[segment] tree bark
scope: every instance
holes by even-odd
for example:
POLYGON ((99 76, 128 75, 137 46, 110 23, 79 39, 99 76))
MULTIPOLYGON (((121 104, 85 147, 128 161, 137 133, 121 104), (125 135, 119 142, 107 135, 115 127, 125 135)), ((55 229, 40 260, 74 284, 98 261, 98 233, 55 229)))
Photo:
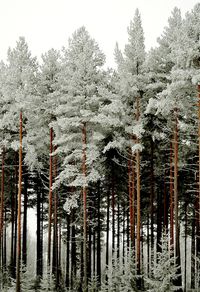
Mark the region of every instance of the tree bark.
MULTIPOLYGON (((179 213, 178 206, 178 110, 179 109, 175 108, 174 113, 175 122, 174 133, 174 203, 175 223, 175 253, 176 263, 178 267, 180 267, 177 272, 177 279, 174 283, 178 286, 182 286, 181 268, 180 263, 180 243, 179 239, 180 233, 179 222, 179 218, 178 211, 179 213)), ((182 289, 177 290, 180 291, 182 291, 182 289)))
POLYGON ((66 241, 67 239, 66 246, 66 270, 65 285, 68 289, 69 288, 69 284, 70 284, 69 280, 70 272, 70 215, 67 215, 67 237, 66 241))
POLYGON ((20 275, 21 257, 21 202, 22 184, 22 112, 20 112, 20 121, 19 140, 20 144, 19 149, 19 171, 18 190, 18 219, 17 238, 17 258, 16 277, 16 292, 21 292, 21 282, 20 275))
POLYGON ((86 178, 87 174, 86 165, 86 145, 87 141, 86 136, 86 123, 84 122, 82 126, 82 172, 84 181, 82 190, 83 194, 83 256, 84 272, 83 287, 83 291, 86 292, 87 290, 88 279, 87 278, 87 197, 86 178))
POLYGON ((4 218, 4 166, 5 154, 5 150, 3 146, 2 155, 2 166, 1 183, 1 194, 0 211, 0 272, 2 272, 3 266, 3 254, 2 250, 3 242, 3 236, 4 218))
MULTIPOLYGON (((136 152, 136 166, 137 184, 137 240, 136 251, 137 251, 136 255, 137 263, 137 274, 140 275, 141 271, 141 229, 141 212, 140 199, 141 201, 140 194, 140 188, 141 190, 140 181, 140 152, 138 149, 136 152)), ((136 102, 136 120, 138 123, 140 116, 140 98, 138 95, 136 102)), ((136 138, 136 142, 138 145, 139 141, 138 137, 136 137, 136 138)), ((142 281, 138 281, 139 284, 142 281)), ((140 287, 140 284, 139 285, 140 287)))
POLYGON ((173 142, 171 142, 170 145, 170 248, 174 250, 174 197, 173 190, 174 186, 173 181, 173 142))
POLYGON ((100 186, 100 180, 98 183, 98 197, 97 206, 98 222, 97 231, 97 270, 98 282, 100 286, 101 284, 101 222, 100 203, 100 197, 101 193, 100 186))
POLYGON ((50 128, 50 148, 49 173, 49 202, 48 219, 48 250, 47 263, 48 269, 50 269, 51 261, 51 232, 52 214, 52 175, 53 163, 52 159, 53 145, 53 130, 54 129, 50 128))
POLYGON ((42 248, 41 244, 42 234, 42 223, 41 216, 42 218, 41 209, 41 204, 42 200, 41 195, 41 183, 39 180, 39 176, 37 173, 36 181, 36 185, 37 203, 37 249, 36 247, 37 251, 36 259, 37 257, 36 266, 36 275, 40 277, 42 277, 42 248))
POLYGON ((24 174, 24 203, 23 226, 23 235, 22 252, 22 260, 24 265, 27 265, 27 216, 28 198, 28 174, 25 172, 28 170, 24 169, 25 173, 24 174))

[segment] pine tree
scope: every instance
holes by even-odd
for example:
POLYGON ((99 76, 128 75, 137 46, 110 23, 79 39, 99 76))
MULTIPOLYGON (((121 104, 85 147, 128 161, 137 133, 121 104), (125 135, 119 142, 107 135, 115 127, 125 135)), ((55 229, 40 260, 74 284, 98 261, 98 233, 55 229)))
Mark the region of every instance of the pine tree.
POLYGON ((171 257, 172 250, 169 245, 169 239, 167 235, 163 234, 161 241, 161 246, 160 244, 161 251, 157 253, 157 261, 156 261, 152 270, 151 276, 145 278, 145 281, 147 285, 146 291, 153 292, 159 292, 175 291, 179 289, 178 287, 173 284, 173 281, 176 280, 177 276, 177 272, 180 268, 174 263, 174 259, 175 258, 171 257))

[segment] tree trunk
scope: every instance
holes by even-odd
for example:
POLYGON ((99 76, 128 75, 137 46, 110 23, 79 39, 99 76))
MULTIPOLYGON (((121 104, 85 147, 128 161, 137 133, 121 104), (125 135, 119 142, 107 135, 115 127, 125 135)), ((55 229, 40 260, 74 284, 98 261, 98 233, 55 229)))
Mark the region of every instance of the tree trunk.
MULTIPOLYGON (((136 165, 137 183, 137 243, 136 247, 137 255, 136 253, 137 270, 137 274, 140 275, 141 273, 141 245, 140 247, 141 241, 141 218, 140 195, 140 187, 141 189, 140 182, 140 152, 138 149, 136 152, 136 165)), ((136 120, 138 123, 140 116, 140 98, 138 95, 136 102, 137 103, 136 108, 136 120)), ((138 137, 136 137, 136 138, 136 142, 138 145, 139 141, 138 137)), ((140 289, 141 281, 138 281, 139 285, 138 289, 139 287, 140 289)))
MULTIPOLYGON (((108 190, 107 193, 107 212, 106 227, 106 267, 108 267, 109 261, 109 228, 110 212, 109 214, 110 210, 110 190, 108 190)), ((106 277, 107 279, 107 276, 106 277)))
POLYGON ((119 199, 119 195, 118 193, 118 197, 117 210, 117 257, 119 260, 120 254, 120 204, 119 199))
POLYGON ((5 154, 5 150, 3 146, 2 155, 2 167, 1 184, 1 194, 0 211, 0 272, 3 272, 3 254, 2 250, 3 242, 3 236, 4 218, 4 166, 5 154))
POLYGON ((82 188, 83 194, 83 256, 84 272, 83 287, 83 291, 86 292, 87 290, 88 279, 87 278, 87 197, 86 178, 87 174, 86 165, 86 145, 87 141, 86 136, 86 124, 84 121, 82 129, 82 172, 84 181, 83 186, 83 190, 82 188))
POLYGON ((15 218, 14 235, 15 233, 14 240, 14 260, 13 271, 15 278, 16 276, 16 270, 17 254, 17 234, 18 218, 18 200, 18 170, 17 165, 18 155, 16 151, 15 156, 15 218))
POLYGON ((75 219, 75 210, 72 210, 71 217, 71 221, 72 225, 71 230, 71 288, 73 291, 74 285, 74 280, 76 277, 76 236, 75 219))
POLYGON ((21 292, 21 284, 20 275, 21 257, 21 202, 22 184, 22 112, 20 112, 20 121, 19 140, 20 144, 19 149, 19 171, 18 190, 18 220, 17 239, 17 257, 16 276, 16 292, 21 292))
POLYGON ((113 165, 112 168, 112 255, 114 254, 115 250, 115 184, 114 180, 113 165))
POLYGON ((101 222, 100 203, 100 196, 101 192, 100 187, 100 182, 98 182, 98 192, 97 211, 98 217, 97 234, 97 270, 98 282, 100 286, 101 284, 101 222))
POLYGON ((131 153, 131 148, 130 150, 130 154, 131 158, 129 159, 128 160, 128 177, 129 185, 128 183, 129 193, 129 205, 130 221, 129 219, 130 225, 130 238, 131 246, 134 247, 134 211, 134 179, 135 181, 134 174, 134 157, 131 153))
POLYGON ((173 144, 171 141, 170 148, 170 248, 174 250, 174 199, 173 190, 174 186, 173 181, 173 144))
POLYGON ((151 228, 150 235, 151 233, 150 238, 151 247, 150 252, 151 256, 150 256, 149 271, 151 271, 151 268, 150 268, 153 264, 154 260, 154 204, 155 190, 155 186, 154 167, 154 143, 152 137, 150 139, 151 162, 150 160, 150 230, 151 228))
POLYGON ((5 205, 4 214, 4 223, 5 221, 4 228, 4 237, 3 252, 3 269, 4 267, 6 271, 7 263, 7 233, 6 231, 7 227, 6 229, 7 214, 6 206, 5 205))
MULTIPOLYGON (((199 160, 198 158, 198 191, 197 202, 198 200, 197 209, 197 227, 196 225, 197 234, 196 238, 197 244, 196 242, 197 248, 197 257, 200 258, 200 83, 198 86, 198 145, 199 151, 198 156, 199 160)), ((200 284, 200 279, 198 284, 199 286, 200 284)))
POLYGON ((67 215, 67 237, 66 241, 67 239, 66 246, 66 270, 65 285, 68 289, 69 287, 69 283, 70 267, 70 215, 67 215))
MULTIPOLYGON (((175 223, 175 251, 176 265, 180 267, 177 272, 177 279, 175 282, 176 286, 182 286, 181 268, 180 265, 180 243, 179 239, 180 233, 179 225, 178 206, 178 112, 177 108, 175 108, 174 113, 175 120, 174 137, 174 203, 175 223)), ((182 289, 177 290, 180 291, 182 291, 182 289)))
POLYGON ((14 199, 15 201, 14 196, 15 198, 13 190, 11 188, 11 241, 10 258, 10 272, 12 277, 14 278, 15 273, 14 272, 14 239, 15 235, 14 230, 15 222, 14 218, 15 220, 15 204, 14 199))
POLYGON ((39 176, 37 173, 36 184, 37 204, 37 254, 36 259, 37 257, 36 264, 36 275, 40 277, 42 277, 42 248, 41 244, 42 232, 41 228, 42 230, 41 224, 42 226, 41 217, 41 200, 42 202, 41 195, 41 183, 39 180, 39 176))
POLYGON ((195 289, 195 207, 194 205, 193 212, 192 221, 192 225, 191 242, 191 289, 195 289))
POLYGON ((51 232, 52 214, 52 179, 52 169, 53 167, 52 158, 53 144, 52 146, 53 140, 53 130, 54 129, 50 128, 50 148, 49 173, 49 202, 48 219, 48 250, 47 265, 49 270, 50 270, 51 260, 51 232))
MULTIPOLYGON (((58 216, 57 212, 58 208, 58 200, 57 191, 54 191, 54 215, 53 234, 53 250, 52 267, 52 271, 55 277, 56 284, 56 288, 58 288, 59 284, 58 267, 58 216)), ((56 178, 57 174, 57 158, 55 155, 54 157, 53 165, 54 169, 54 178, 56 178)))
POLYGON ((185 260, 184 263, 184 291, 186 292, 187 290, 187 220, 188 222, 187 213, 187 206, 188 204, 186 199, 185 204, 185 237, 184 248, 185 246, 184 255, 185 260))
POLYGON ((27 169, 24 169, 25 173, 24 174, 24 206, 23 223, 23 235, 22 252, 22 257, 23 265, 27 265, 27 214, 28 196, 28 173, 26 173, 27 169))

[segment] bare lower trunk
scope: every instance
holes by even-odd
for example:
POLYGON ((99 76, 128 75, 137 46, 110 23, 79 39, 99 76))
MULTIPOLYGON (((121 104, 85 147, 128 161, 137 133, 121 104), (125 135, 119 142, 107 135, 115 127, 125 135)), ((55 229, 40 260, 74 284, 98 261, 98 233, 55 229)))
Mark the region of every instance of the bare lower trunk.
MULTIPOLYGON (((178 206, 178 112, 177 107, 174 111, 175 119, 174 138, 174 203, 175 223, 175 251, 176 265, 180 267, 178 270, 177 275, 178 273, 177 279, 174 283, 178 286, 182 286, 181 270, 180 263, 180 246, 179 237, 180 235, 179 222, 178 218, 179 220, 178 211, 179 213, 178 206)), ((182 289, 178 290, 181 291, 182 291, 182 289)))
POLYGON ((20 143, 19 150, 19 171, 18 190, 18 220, 17 239, 17 258, 16 277, 16 292, 20 292, 21 290, 20 270, 21 262, 21 201, 22 183, 22 112, 20 112, 20 122, 19 139, 20 143))
POLYGON ((2 271, 3 265, 3 254, 2 250, 3 242, 3 236, 4 218, 4 167, 5 151, 3 147, 2 156, 2 167, 1 184, 1 194, 0 211, 0 272, 2 271))
POLYGON ((86 123, 83 123, 82 134, 82 144, 83 148, 82 153, 82 172, 84 181, 83 186, 83 190, 82 188, 83 194, 83 258, 84 272, 83 287, 83 291, 86 292, 87 290, 87 281, 88 283, 87 276, 87 197, 86 178, 86 140, 86 123))
MULTIPOLYGON (((141 245, 140 247, 141 241, 141 213, 140 198, 140 188, 141 190, 140 181, 140 152, 141 151, 137 150, 136 155, 136 168, 137 186, 137 243, 136 247, 137 253, 136 252, 137 266, 137 274, 140 275, 141 271, 141 245)), ((140 115, 140 97, 137 97, 136 103, 137 101, 136 110, 136 121, 139 121, 140 115)), ((136 140, 136 144, 140 142, 137 136, 136 140)), ((138 281, 139 285, 138 286, 139 289, 141 285, 141 281, 138 281)))
POLYGON ((49 173, 49 202, 48 219, 48 249, 47 254, 48 252, 47 259, 47 263, 48 269, 50 269, 51 261, 51 232, 52 214, 52 169, 53 167, 52 158, 53 144, 52 146, 53 140, 53 130, 54 129, 50 128, 50 148, 49 173))

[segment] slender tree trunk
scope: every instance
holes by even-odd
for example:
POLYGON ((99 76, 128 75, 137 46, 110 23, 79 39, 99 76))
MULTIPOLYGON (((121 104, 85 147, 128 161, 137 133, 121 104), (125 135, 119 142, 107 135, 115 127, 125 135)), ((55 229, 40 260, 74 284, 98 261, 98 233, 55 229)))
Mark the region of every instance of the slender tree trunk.
POLYGON ((69 287, 69 283, 70 267, 70 215, 67 215, 67 234, 66 251, 66 270, 65 285, 68 289, 69 287))
POLYGON ((167 196, 166 181, 166 169, 164 172, 164 183, 163 181, 164 187, 163 193, 164 201, 164 230, 167 235, 168 229, 168 200, 167 196))
POLYGON ((0 272, 3 272, 3 254, 2 250, 3 242, 3 236, 4 218, 4 166, 5 154, 5 150, 3 146, 2 155, 2 166, 1 183, 1 194, 0 211, 0 272))
MULTIPOLYGON (((54 194, 54 217, 53 234, 53 252, 52 267, 52 271, 55 276, 56 284, 57 289, 59 285, 58 264, 58 211, 58 200, 57 191, 55 191, 54 194)), ((58 157, 54 156, 53 166, 54 170, 54 177, 58 176, 57 175, 57 158, 58 157)))
POLYGON ((173 190, 174 186, 173 181, 173 144, 171 141, 170 148, 170 248, 174 250, 174 197, 173 190))
POLYGON ((114 254, 115 250, 115 184, 114 180, 113 165, 112 168, 112 255, 114 254))
POLYGON ((6 207, 5 205, 4 216, 5 217, 4 220, 5 224, 4 225, 4 237, 3 252, 3 268, 6 268, 7 266, 7 233, 6 229, 7 230, 6 226, 7 216, 7 212, 6 207))
POLYGON ((120 254, 120 204, 119 199, 119 195, 118 193, 118 197, 117 212, 117 257, 119 260, 120 254))
POLYGON ((134 160, 132 159, 133 157, 131 154, 131 150, 130 148, 130 153, 131 158, 129 160, 128 158, 128 180, 129 198, 129 205, 130 221, 130 239, 131 245, 133 248, 134 244, 134 212, 133 208, 134 204, 133 200, 134 194, 134 160))
POLYGON ((91 200, 89 200, 88 213, 88 220, 89 218, 88 223, 88 263, 87 276, 89 281, 91 278, 91 265, 92 249, 92 229, 91 224, 92 216, 92 212, 90 204, 91 204, 91 200))
MULTIPOLYGON (((174 283, 178 286, 182 286, 181 268, 180 265, 180 243, 179 239, 180 233, 179 225, 178 204, 178 110, 176 107, 174 111, 175 120, 174 139, 174 203, 175 223, 175 251, 176 265, 180 267, 177 272, 177 279, 174 283)), ((180 291, 182 291, 182 289, 177 290, 180 291)))
POLYGON ((28 197, 28 174, 25 172, 28 170, 24 169, 25 173, 24 174, 24 206, 23 223, 23 235, 22 252, 22 260, 24 265, 27 265, 27 215, 28 197))
POLYGON ((98 183, 98 194, 97 209, 98 219, 97 236, 97 270, 98 282, 100 286, 101 284, 101 221, 100 204, 100 197, 101 193, 100 184, 100 180, 98 183))
POLYGON ((76 236, 75 219, 75 210, 72 210, 71 217, 71 221, 72 225, 71 230, 71 288, 73 291, 74 285, 74 280, 76 277, 76 236))
POLYGON ((125 225, 126 215, 125 204, 123 207, 123 228, 122 226, 123 230, 122 232, 123 236, 122 251, 122 262, 124 266, 125 260, 125 232, 126 234, 125 229, 125 225))
POLYGON ((147 275, 149 278, 150 272, 151 263, 150 254, 150 243, 149 228, 150 230, 149 225, 149 214, 147 214, 147 275))
POLYGON ((52 159, 53 143, 53 130, 54 129, 50 128, 50 150, 49 173, 49 202, 48 219, 48 248, 47 265, 49 270, 50 270, 51 260, 51 232, 52 214, 52 181, 53 181, 52 177, 53 163, 52 159))
POLYGON ((186 200, 185 205, 185 237, 184 248, 185 246, 184 255, 185 259, 184 264, 184 291, 187 292, 187 220, 188 222, 187 215, 187 204, 188 204, 186 200))
MULTIPOLYGON (((150 235, 151 233, 150 238, 151 247, 150 254, 151 254, 150 259, 150 267, 152 266, 154 261, 154 204, 155 190, 155 186, 154 167, 154 143, 152 137, 150 139, 151 162, 150 163, 150 230, 151 228, 150 235)), ((150 272, 151 268, 149 270, 150 272)))
POLYGON ((21 284, 20 275, 21 257, 21 202, 22 184, 22 112, 20 112, 20 122, 19 139, 20 143, 19 150, 19 171, 18 190, 18 220, 17 239, 17 258, 16 277, 16 292, 21 292, 21 284))
POLYGON ((41 195, 41 184, 39 180, 39 176, 37 173, 36 184, 37 202, 37 252, 36 271, 36 275, 40 277, 42 277, 42 252, 41 239, 42 235, 41 224, 42 226, 41 217, 41 200, 42 202, 41 195))
MULTIPOLYGON (((61 233, 62 225, 61 216, 59 217, 58 230, 58 283, 60 287, 60 282, 62 275, 62 267, 61 263, 62 249, 62 242, 61 233)), ((59 201, 58 202, 59 204, 59 201)))
POLYGON ((160 186, 160 188, 157 192, 157 235, 156 250, 157 252, 161 252, 162 251, 161 248, 161 244, 162 228, 162 206, 161 208, 162 204, 162 192, 161 190, 162 186, 160 186))
MULTIPOLYGON (((97 276, 96 275, 96 231, 94 227, 93 229, 93 277, 97 276)), ((107 245, 107 242, 106 243, 107 245)), ((107 253, 107 250, 106 251, 107 253)))
POLYGON ((14 194, 12 189, 11 192, 11 242, 10 259, 10 272, 12 277, 14 278, 14 238, 15 234, 14 232, 15 220, 14 222, 15 214, 15 209, 14 194))
MULTIPOLYGON (((141 151, 137 150, 136 155, 136 164, 137 182, 137 243, 136 248, 137 252, 136 256, 137 262, 137 274, 140 275, 141 273, 141 232, 141 217, 140 194, 140 188, 141 190, 140 181, 140 152, 141 151)), ((136 120, 138 123, 140 116, 140 98, 138 95, 136 102, 137 103, 136 108, 136 120)), ((136 141, 136 143, 139 143, 139 140, 137 136, 136 141)), ((139 280, 139 286, 141 285, 139 280)))
POLYGON ((87 197, 86 178, 87 174, 86 165, 86 145, 87 141, 86 136, 86 123, 83 123, 82 132, 82 147, 83 145, 82 154, 82 172, 84 180, 83 188, 82 192, 83 190, 83 253, 84 273, 84 278, 83 283, 84 283, 83 287, 84 287, 83 291, 86 292, 87 290, 88 279, 87 278, 87 197))
POLYGON ((192 227, 191 242, 191 289, 195 289, 195 205, 193 209, 192 223, 192 227))
POLYGON ((110 189, 107 193, 107 213, 106 228, 106 267, 108 267, 109 261, 109 228, 110 212, 109 214, 110 210, 110 189))
POLYGON ((14 260, 13 271, 15 278, 16 276, 16 271, 17 255, 17 234, 18 218, 18 186, 18 170, 17 165, 18 155, 16 151, 15 156, 15 221, 14 234, 15 232, 14 241, 14 260))
MULTIPOLYGON (((197 248, 197 257, 200 258, 200 83, 198 86, 198 145, 198 152, 199 150, 198 156, 199 160, 198 158, 198 191, 197 202, 198 200, 197 209, 197 227, 196 225, 197 234, 196 238, 197 244, 196 242, 197 248)), ((198 284, 199 286, 200 284, 200 279, 198 284)))

